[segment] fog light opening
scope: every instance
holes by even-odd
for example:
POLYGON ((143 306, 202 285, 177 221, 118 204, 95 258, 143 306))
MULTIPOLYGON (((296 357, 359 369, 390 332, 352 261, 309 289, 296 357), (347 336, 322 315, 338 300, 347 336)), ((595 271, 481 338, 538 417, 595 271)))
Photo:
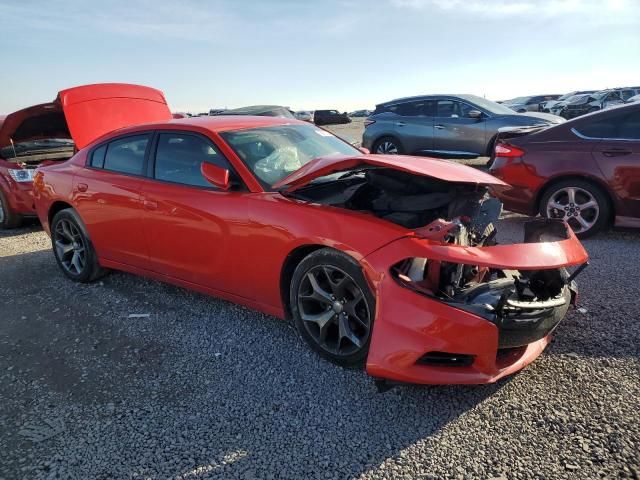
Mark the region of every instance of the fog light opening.
POLYGON ((431 366, 463 367, 467 367, 472 365, 474 361, 474 355, 443 352, 428 352, 418 359, 416 363, 420 365, 431 366))

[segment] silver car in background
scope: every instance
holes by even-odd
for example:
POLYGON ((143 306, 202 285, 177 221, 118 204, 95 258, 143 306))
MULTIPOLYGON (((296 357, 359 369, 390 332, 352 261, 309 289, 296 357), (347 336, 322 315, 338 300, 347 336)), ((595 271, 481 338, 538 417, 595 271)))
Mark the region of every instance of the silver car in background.
POLYGON ((431 95, 403 98, 379 104, 371 116, 366 119, 362 145, 373 153, 390 154, 409 154, 437 156, 452 158, 471 158, 490 155, 499 129, 514 127, 550 125, 565 122, 563 118, 540 112, 530 112, 520 114, 501 104, 473 95, 431 95))

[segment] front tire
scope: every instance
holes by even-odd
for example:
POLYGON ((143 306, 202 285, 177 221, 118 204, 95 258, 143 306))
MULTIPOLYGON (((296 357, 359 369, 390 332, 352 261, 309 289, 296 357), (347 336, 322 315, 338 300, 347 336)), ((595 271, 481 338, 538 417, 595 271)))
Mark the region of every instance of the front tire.
POLYGON ((290 287, 290 304, 296 330, 309 346, 321 356, 341 366, 350 367, 363 365, 368 353, 375 314, 375 299, 368 285, 360 266, 350 257, 341 252, 328 248, 323 248, 312 253, 303 259, 294 271, 290 287))
POLYGON ((51 238, 54 255, 59 267, 67 277, 76 282, 89 283, 106 274, 106 270, 100 267, 96 253, 83 222, 77 213, 72 209, 63 209, 55 215, 51 223, 51 238))
POLYGON ((579 238, 587 238, 604 229, 608 224, 611 212, 610 202, 606 194, 598 187, 590 182, 578 179, 567 179, 554 184, 547 188, 541 199, 540 212, 543 217, 566 220, 579 238))
POLYGON ((10 206, 5 197, 4 193, 0 189, 0 229, 9 229, 16 228, 20 226, 22 222, 22 217, 11 210, 10 206))
POLYGON ((379 139, 374 143, 372 153, 377 154, 383 154, 392 155, 403 154, 404 150, 401 143, 397 139, 393 137, 384 137, 379 139))

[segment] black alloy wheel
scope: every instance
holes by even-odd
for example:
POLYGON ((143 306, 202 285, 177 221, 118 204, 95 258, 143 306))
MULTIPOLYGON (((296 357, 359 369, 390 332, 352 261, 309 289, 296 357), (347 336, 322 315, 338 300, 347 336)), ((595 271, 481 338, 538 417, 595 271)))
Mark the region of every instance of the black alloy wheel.
POLYGON ((333 249, 322 249, 311 254, 302 261, 294 273, 291 289, 291 305, 297 330, 307 343, 322 356, 340 365, 349 366, 361 364, 366 358, 371 336, 374 314, 374 299, 358 264, 349 257, 333 249))

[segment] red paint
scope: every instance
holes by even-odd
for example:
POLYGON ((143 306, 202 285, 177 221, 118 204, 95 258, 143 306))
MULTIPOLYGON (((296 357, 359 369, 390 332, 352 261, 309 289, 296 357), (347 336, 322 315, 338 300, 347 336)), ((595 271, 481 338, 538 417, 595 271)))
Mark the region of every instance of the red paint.
MULTIPOLYGON (((111 83, 80 86, 60 91, 53 102, 29 107, 0 118, 0 147, 10 146, 11 142, 49 138, 72 138, 78 149, 82 148, 104 134, 123 127, 154 121, 168 120, 172 117, 163 95, 159 90, 138 85, 111 83), (24 122, 31 122, 32 125, 37 121, 40 126, 30 129, 25 136, 24 122)), ((31 182, 16 182, 9 176, 9 169, 22 169, 23 167, 11 159, 12 155, 5 158, 0 157, 0 189, 11 211, 22 216, 35 216, 31 182)))
POLYGON ((446 181, 467 183, 490 186, 495 189, 509 188, 507 184, 497 178, 475 169, 470 168, 464 165, 450 161, 424 157, 388 155, 374 155, 370 154, 353 157, 324 157, 313 160, 275 184, 275 189, 287 186, 287 191, 291 191, 298 187, 306 184, 314 179, 340 170, 351 169, 367 165, 377 167, 392 168, 422 176, 433 177, 446 181))
MULTIPOLYGON (((367 214, 305 202, 264 190, 220 136, 219 131, 303 122, 267 117, 198 117, 134 126, 106 135, 100 141, 128 133, 162 130, 186 130, 207 136, 227 158, 247 187, 245 191, 197 188, 88 168, 84 166, 91 143, 66 163, 41 168, 35 180, 36 209, 47 232, 50 212, 56 202, 64 202, 76 209, 86 225, 102 266, 143 275, 227 299, 284 319, 286 310, 283 300, 281 276, 287 258, 299 247, 324 246, 339 249, 359 262, 377 298, 377 311, 367 369, 372 376, 417 383, 488 383, 521 368, 538 356, 548 341, 544 338, 507 358, 497 361, 497 326, 473 314, 464 312, 399 286, 389 275, 389 268, 404 257, 415 256, 512 268, 552 267, 579 264, 586 260, 586 254, 573 234, 566 240, 553 243, 512 245, 484 248, 456 247, 423 238, 402 227, 367 214), (455 368, 416 366, 416 358, 431 350, 473 354, 477 357, 473 367, 455 368)), ((322 159, 285 183, 300 184, 312 177, 338 168, 337 164, 353 166, 364 164, 391 166, 425 176, 503 187, 502 182, 475 170, 448 162, 407 157, 358 156, 345 159, 322 159)))

